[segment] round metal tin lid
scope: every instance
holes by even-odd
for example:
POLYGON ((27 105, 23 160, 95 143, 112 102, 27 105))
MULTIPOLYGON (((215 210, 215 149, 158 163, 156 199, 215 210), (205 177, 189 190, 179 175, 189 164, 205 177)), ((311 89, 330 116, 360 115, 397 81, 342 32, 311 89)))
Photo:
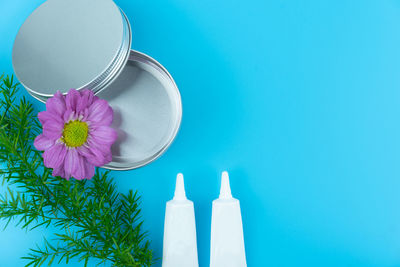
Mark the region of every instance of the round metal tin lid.
POLYGON ((34 96, 44 98, 50 97, 58 90, 65 94, 71 88, 81 89, 87 88, 97 92, 106 87, 111 81, 115 79, 122 70, 128 58, 131 44, 131 32, 128 20, 112 0, 48 0, 32 13, 19 30, 13 47, 12 60, 15 73, 22 85, 34 96))

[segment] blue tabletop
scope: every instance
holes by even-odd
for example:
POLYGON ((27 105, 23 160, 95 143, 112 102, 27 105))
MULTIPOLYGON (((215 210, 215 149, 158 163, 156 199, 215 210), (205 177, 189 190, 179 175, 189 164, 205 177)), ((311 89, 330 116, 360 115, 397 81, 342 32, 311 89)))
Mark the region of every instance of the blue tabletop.
MULTIPOLYGON (((338 1, 254 0, 245 1, 229 0, 155 0, 116 0, 131 21, 133 33, 133 48, 150 55, 163 64, 173 76, 182 94, 183 118, 180 132, 170 149, 157 161, 140 169, 113 173, 120 192, 135 188, 142 196, 143 217, 156 256, 161 258, 165 202, 172 198, 176 173, 184 172, 187 194, 195 204, 200 266, 208 266, 212 200, 218 196, 221 170, 230 171, 232 194, 241 201, 248 266, 303 266, 307 267, 318 266, 400 266, 400 33, 400 2, 396 0, 378 1, 370 0, 338 1)), ((0 72, 12 73, 11 54, 13 41, 19 27, 27 17, 44 0, 0 0, 0 72)), ((12 226, 0 233, 0 266, 24 266, 24 261, 20 259, 45 236, 51 237, 52 229, 38 229, 28 232, 12 226)), ((42 105, 35 102, 38 110, 43 109, 42 105)))

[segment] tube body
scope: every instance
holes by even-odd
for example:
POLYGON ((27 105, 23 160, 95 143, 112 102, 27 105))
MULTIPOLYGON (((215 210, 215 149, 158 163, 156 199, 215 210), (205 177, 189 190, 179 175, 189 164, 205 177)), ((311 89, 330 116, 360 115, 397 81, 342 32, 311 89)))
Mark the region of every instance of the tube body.
POLYGON ((176 200, 174 199, 167 202, 166 207, 164 232, 163 251, 163 258, 162 267, 198 267, 198 263, 197 244, 196 235, 195 218, 193 202, 189 200, 176 200))
POLYGON ((213 201, 212 208, 211 242, 211 250, 210 267, 247 267, 246 261, 244 242, 242 220, 239 200, 234 198, 222 199, 220 198, 213 201))

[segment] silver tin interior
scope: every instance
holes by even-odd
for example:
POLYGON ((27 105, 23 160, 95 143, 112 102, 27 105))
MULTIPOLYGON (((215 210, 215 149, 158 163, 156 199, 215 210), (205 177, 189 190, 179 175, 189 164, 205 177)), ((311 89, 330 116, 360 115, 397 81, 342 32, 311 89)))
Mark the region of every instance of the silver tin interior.
POLYGON ((182 109, 180 93, 172 77, 162 65, 152 58, 142 53, 132 50, 126 66, 118 78, 106 89, 97 94, 101 98, 107 100, 113 108, 114 114, 113 128, 117 129, 118 133, 118 138, 112 149, 113 161, 103 167, 116 170, 125 170, 137 168, 145 165, 155 160, 165 152, 175 138, 180 126, 182 115, 182 109))
POLYGON ((36 98, 49 98, 58 90, 65 94, 71 87, 80 90, 86 88, 96 92, 103 90, 117 77, 124 67, 129 56, 132 36, 128 19, 115 3, 111 0, 48 0, 35 10, 22 25, 15 39, 12 56, 13 65, 16 76, 29 93, 36 98))

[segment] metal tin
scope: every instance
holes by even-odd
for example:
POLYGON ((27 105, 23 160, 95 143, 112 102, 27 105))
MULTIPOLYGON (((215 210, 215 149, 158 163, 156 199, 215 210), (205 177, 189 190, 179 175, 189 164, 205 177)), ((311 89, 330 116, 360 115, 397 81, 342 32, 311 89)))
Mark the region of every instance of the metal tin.
POLYGON ((163 154, 171 144, 175 138, 180 126, 182 114, 182 109, 180 93, 172 77, 164 67, 158 62, 152 58, 142 53, 132 50, 129 59, 123 71, 119 76, 109 87, 98 94, 99 97, 108 101, 113 108, 114 112, 114 117, 113 126, 118 132, 118 138, 112 149, 113 158, 112 162, 103 167, 116 170, 125 170, 137 168, 145 165, 155 160, 163 154))
POLYGON ((98 96, 108 101, 114 110, 114 119, 113 126, 118 132, 118 141, 112 146, 113 161, 103 167, 116 170, 128 170, 143 166, 155 160, 163 154, 175 138, 181 124, 182 110, 180 93, 172 77, 160 63, 145 54, 131 50, 131 29, 128 19, 112 0, 48 0, 32 13, 22 26, 15 40, 12 57, 14 70, 21 83, 34 98, 44 102, 58 90, 65 93, 71 88, 92 90, 98 96))
POLYGON ((21 27, 15 39, 12 56, 12 60, 15 73, 21 83, 34 98, 46 99, 52 96, 56 90, 66 93, 71 87, 80 90, 86 88, 90 89, 96 93, 107 87, 119 74, 123 69, 128 58, 131 45, 131 30, 128 19, 112 0, 50 0, 44 3, 31 14, 21 27))

